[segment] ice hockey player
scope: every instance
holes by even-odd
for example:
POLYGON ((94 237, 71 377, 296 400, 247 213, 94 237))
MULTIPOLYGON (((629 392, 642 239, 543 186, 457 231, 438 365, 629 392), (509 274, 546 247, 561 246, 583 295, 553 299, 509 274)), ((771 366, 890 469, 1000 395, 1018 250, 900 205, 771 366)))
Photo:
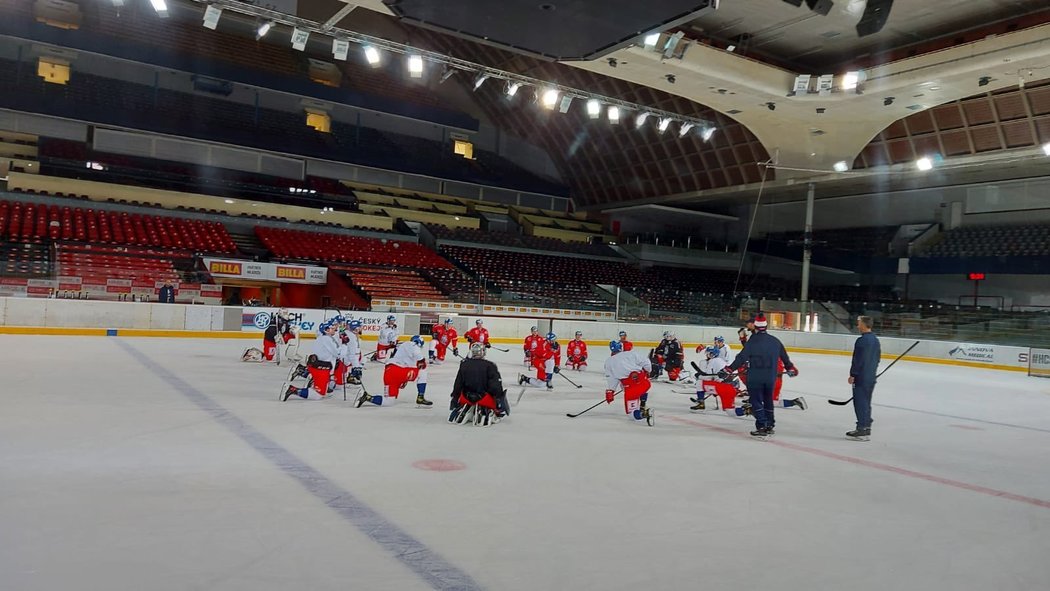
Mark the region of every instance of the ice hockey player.
POLYGON ((650 361, 635 351, 624 351, 622 342, 613 340, 609 342, 610 356, 606 361, 604 368, 607 382, 606 403, 610 404, 614 401, 618 389, 623 389, 625 410, 628 417, 638 421, 644 420, 650 425, 654 424, 652 410, 646 406, 649 391, 651 384, 648 376, 652 369, 650 361))
POLYGON ((432 329, 432 338, 435 343, 435 362, 439 364, 443 363, 446 357, 447 349, 451 346, 453 349, 453 354, 458 356, 458 334, 454 326, 451 318, 446 318, 443 323, 434 325, 432 329))
POLYGON ((490 348, 489 332, 483 325, 483 320, 479 318, 475 323, 475 327, 467 331, 464 335, 468 342, 468 344, 481 343, 486 348, 490 348))
MULTIPOLYGON (((346 379, 346 383, 357 385, 361 383, 363 372, 363 358, 360 337, 363 326, 360 320, 351 320, 345 323, 345 330, 340 331, 341 350, 340 361, 337 365, 337 369, 342 364, 344 373, 349 367, 349 375, 346 379)), ((339 380, 341 376, 337 370, 336 380, 338 385, 343 385, 339 380)))
POLYGON ((308 387, 298 388, 290 384, 282 397, 282 401, 286 401, 291 396, 295 395, 305 399, 323 399, 330 393, 329 386, 340 352, 340 345, 336 338, 336 324, 331 321, 324 321, 319 328, 319 333, 312 346, 312 354, 308 357, 306 366, 308 374, 312 378, 314 393, 308 387))
POLYGON ((553 390, 552 382, 554 374, 559 373, 561 360, 560 347, 556 341, 557 336, 553 332, 547 334, 545 338, 533 352, 532 359, 532 364, 537 374, 534 379, 523 374, 519 375, 519 384, 540 387, 545 383, 548 390, 553 390))
POLYGON ((416 404, 420 406, 431 406, 432 402, 425 398, 427 379, 427 362, 423 351, 424 343, 422 338, 418 335, 413 335, 409 341, 397 347, 393 355, 387 360, 383 377, 383 395, 371 395, 363 391, 356 401, 356 407, 360 408, 364 403, 370 403, 378 406, 395 404, 400 391, 409 381, 415 381, 417 389, 416 404))
POLYGON ((587 345, 583 338, 583 333, 576 330, 574 339, 569 342, 567 346, 567 361, 570 368, 577 371, 583 371, 587 366, 587 345))
POLYGON ((489 426, 499 422, 509 414, 509 407, 499 371, 495 363, 485 359, 486 348, 479 342, 470 345, 470 356, 460 364, 451 395, 450 408, 451 412, 448 421, 455 424, 473 424, 481 426, 489 426))
POLYGON ((544 337, 540 334, 537 326, 532 326, 530 329, 530 334, 524 338, 523 346, 524 356, 524 362, 526 366, 531 365, 532 352, 537 348, 544 339, 544 337))
POLYGON ((289 311, 285 308, 281 308, 278 312, 270 317, 270 322, 263 335, 263 347, 261 351, 254 347, 246 349, 242 357, 242 361, 274 361, 278 346, 277 342, 280 338, 282 346, 286 344, 295 337, 289 319, 289 311))
POLYGON ((716 336, 713 341, 714 347, 718 352, 720 357, 728 363, 730 362, 730 356, 732 351, 725 341, 724 337, 720 336, 716 336))
POLYGON ((389 315, 386 320, 384 326, 380 328, 378 337, 376 353, 372 356, 372 361, 382 362, 385 361, 397 344, 399 334, 395 315, 389 315))
POLYGON ((624 331, 620 331, 618 335, 621 344, 624 351, 629 351, 633 350, 633 343, 628 340, 627 339, 628 334, 624 331))
POLYGON ((681 343, 673 331, 665 331, 663 335, 663 339, 654 351, 654 373, 657 375, 650 375, 654 378, 659 377, 661 368, 667 370, 669 381, 678 381, 684 364, 684 351, 681 343))
POLYGON ((773 394, 778 372, 778 360, 782 361, 788 375, 793 377, 798 375, 798 370, 791 362, 781 342, 767 332, 768 323, 764 316, 756 316, 754 323, 755 331, 732 363, 720 372, 719 377, 725 379, 731 371, 736 371, 747 365, 747 385, 749 393, 749 399, 756 421, 756 428, 750 434, 756 437, 765 437, 774 434, 775 423, 773 394))

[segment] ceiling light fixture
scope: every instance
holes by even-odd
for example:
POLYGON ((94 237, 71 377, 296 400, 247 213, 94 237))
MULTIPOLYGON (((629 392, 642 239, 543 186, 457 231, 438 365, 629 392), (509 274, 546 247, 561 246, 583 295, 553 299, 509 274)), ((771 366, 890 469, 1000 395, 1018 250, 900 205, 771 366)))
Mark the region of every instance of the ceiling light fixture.
POLYGON ((609 123, 615 125, 620 123, 620 108, 617 106, 609 106, 607 110, 607 116, 609 123))
POLYGON ((658 124, 657 128, 660 133, 664 133, 668 128, 671 122, 671 118, 667 117, 665 118, 661 118, 658 124))
POLYGON ((599 119, 601 112, 601 104, 598 100, 594 99, 590 99, 587 103, 587 112, 588 116, 592 119, 599 119))
POLYGON ((930 171, 933 167, 933 162, 931 158, 927 157, 924 157, 917 160, 915 164, 917 169, 921 171, 930 171))
POLYGON ((648 49, 654 49, 658 43, 660 37, 660 33, 653 33, 644 37, 644 47, 648 49))
POLYGON ((168 15, 168 8, 165 0, 149 0, 152 6, 158 15, 165 19, 168 15))
POLYGON ((552 89, 546 89, 542 95, 542 105, 548 109, 553 109, 558 103, 559 95, 559 91, 552 89))
POLYGON ((1050 143, 1047 143, 1042 146, 1043 151, 1046 156, 1050 156, 1050 143))
POLYGON ((518 82, 508 82, 505 90, 505 94, 509 97, 514 97, 518 91, 522 84, 518 82))
POLYGON ((679 137, 684 137, 696 124, 689 122, 685 122, 681 124, 679 131, 679 137))
POLYGON ((486 73, 481 73, 475 78, 473 86, 473 90, 477 91, 482 85, 490 76, 486 73))
POLYGON ((266 21, 259 26, 257 30, 256 36, 256 40, 260 40, 267 35, 274 25, 274 21, 266 21))
POLYGON ((362 49, 367 63, 373 67, 379 67, 381 60, 380 52, 374 46, 367 45, 362 49))
POLYGON ((418 55, 411 55, 408 57, 407 64, 409 73, 411 78, 422 78, 424 66, 422 56, 418 55))
POLYGON ((847 172, 850 168, 849 164, 845 161, 839 161, 833 164, 833 169, 837 172, 847 172))
POLYGON ((647 119, 651 113, 643 111, 643 112, 639 113, 635 121, 637 129, 638 128, 642 127, 647 119))
POLYGON ((701 135, 702 139, 706 142, 710 141, 714 134, 717 128, 711 127, 707 127, 702 130, 701 135))

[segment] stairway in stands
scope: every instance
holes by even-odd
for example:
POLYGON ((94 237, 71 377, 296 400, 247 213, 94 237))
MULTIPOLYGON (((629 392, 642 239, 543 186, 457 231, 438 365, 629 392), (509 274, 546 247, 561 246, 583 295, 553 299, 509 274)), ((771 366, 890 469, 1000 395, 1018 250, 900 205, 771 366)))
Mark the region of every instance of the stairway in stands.
POLYGON ((266 261, 269 257, 269 252, 263 244, 254 233, 238 233, 230 232, 230 236, 238 251, 243 255, 261 261, 266 261))

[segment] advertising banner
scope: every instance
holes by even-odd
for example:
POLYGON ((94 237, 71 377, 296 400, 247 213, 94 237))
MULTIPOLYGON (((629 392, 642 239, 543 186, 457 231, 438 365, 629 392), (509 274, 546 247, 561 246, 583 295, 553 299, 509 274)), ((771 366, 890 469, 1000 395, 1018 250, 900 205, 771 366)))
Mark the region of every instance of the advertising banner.
POLYGON ((227 278, 237 278, 288 283, 323 284, 327 283, 327 268, 301 265, 265 263, 250 261, 205 258, 204 262, 208 270, 216 279, 227 278))
MULTIPOLYGON (((289 308, 291 322, 299 327, 302 334, 315 333, 322 322, 337 315, 335 310, 289 308)), ((242 331, 253 332, 262 332, 270 325, 272 317, 277 313, 278 308, 272 307, 243 307, 242 312, 242 331)), ((399 327, 404 327, 404 314, 393 314, 382 312, 347 311, 342 314, 349 319, 362 321, 363 327, 363 334, 378 335, 380 329, 389 315, 395 316, 399 327)))

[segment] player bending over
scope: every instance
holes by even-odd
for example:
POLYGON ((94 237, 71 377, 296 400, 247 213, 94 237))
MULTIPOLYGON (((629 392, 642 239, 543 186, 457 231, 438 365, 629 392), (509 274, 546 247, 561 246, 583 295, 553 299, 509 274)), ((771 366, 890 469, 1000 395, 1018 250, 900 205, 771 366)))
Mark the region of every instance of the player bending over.
POLYGON ((487 426, 497 423, 510 413, 500 374, 495 363, 484 359, 486 349, 482 343, 473 343, 470 347, 470 357, 461 362, 451 395, 449 423, 487 426))
POLYGON ((409 381, 415 381, 417 385, 417 393, 416 404, 420 406, 429 406, 433 403, 425 398, 427 378, 427 364, 423 350, 424 343, 420 335, 414 335, 408 342, 396 348, 395 352, 387 362, 384 371, 383 380, 384 384, 383 395, 373 395, 363 392, 356 402, 356 407, 360 408, 366 401, 377 406, 394 404, 398 397, 400 390, 406 386, 409 381))
POLYGON ((628 417, 638 421, 644 420, 651 425, 653 417, 652 410, 646 406, 649 391, 651 384, 648 376, 652 369, 651 362, 642 355, 632 351, 624 351, 621 341, 610 341, 609 346, 611 355, 606 361, 604 366, 607 383, 606 402, 611 404, 615 398, 617 389, 623 389, 625 410, 628 417))

